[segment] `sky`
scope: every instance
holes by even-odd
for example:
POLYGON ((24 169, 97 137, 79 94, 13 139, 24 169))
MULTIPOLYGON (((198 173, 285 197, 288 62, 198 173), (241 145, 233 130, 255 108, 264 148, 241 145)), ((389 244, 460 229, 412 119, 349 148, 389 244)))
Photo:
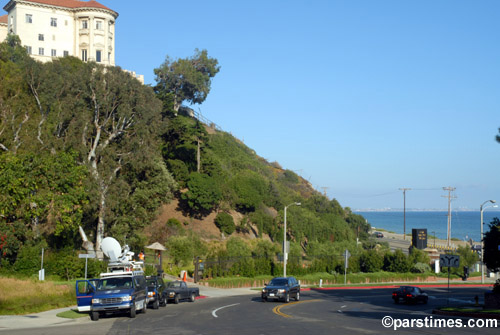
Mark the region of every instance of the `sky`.
POLYGON ((99 0, 120 14, 116 22, 116 65, 144 75, 146 84, 155 85, 154 69, 163 63, 167 55, 174 59, 192 57, 197 48, 207 50, 209 56, 218 59, 220 71, 213 79, 210 94, 204 103, 192 108, 242 141, 260 156, 302 176, 316 189, 339 201, 342 206, 357 209, 403 208, 403 193, 399 188, 411 188, 406 194, 406 209, 446 209, 448 204, 446 187, 454 187, 452 207, 477 210, 484 201, 492 199, 500 200, 500 144, 495 141, 500 124, 500 1, 494 0, 377 0, 336 0, 170 1, 151 0, 142 2, 123 0, 99 0))

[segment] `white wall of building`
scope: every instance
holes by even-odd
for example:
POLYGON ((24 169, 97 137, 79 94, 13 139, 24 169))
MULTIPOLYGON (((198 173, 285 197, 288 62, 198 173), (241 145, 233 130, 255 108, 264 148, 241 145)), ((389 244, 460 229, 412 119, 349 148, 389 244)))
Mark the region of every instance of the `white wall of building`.
POLYGON ((8 15, 8 31, 20 36, 22 45, 26 46, 33 58, 43 62, 49 61, 54 57, 61 57, 67 55, 74 56, 86 61, 95 61, 107 65, 115 66, 115 22, 117 13, 99 8, 66 8, 44 4, 14 1, 12 6, 7 5, 8 15))

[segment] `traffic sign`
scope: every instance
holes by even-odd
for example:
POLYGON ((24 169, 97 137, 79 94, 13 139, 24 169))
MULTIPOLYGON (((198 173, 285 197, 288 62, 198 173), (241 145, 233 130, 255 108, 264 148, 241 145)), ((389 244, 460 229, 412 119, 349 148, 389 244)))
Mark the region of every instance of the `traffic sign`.
POLYGON ((459 267, 459 259, 460 259, 459 255, 455 255, 441 254, 440 257, 440 265, 443 267, 459 267))

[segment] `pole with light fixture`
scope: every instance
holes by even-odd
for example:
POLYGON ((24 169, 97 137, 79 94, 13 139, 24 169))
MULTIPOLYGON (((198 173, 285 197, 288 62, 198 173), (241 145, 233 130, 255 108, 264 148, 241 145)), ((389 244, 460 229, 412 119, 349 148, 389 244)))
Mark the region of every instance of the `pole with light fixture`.
POLYGON ((300 206, 302 204, 299 202, 294 202, 284 207, 284 232, 283 251, 283 275, 286 279, 286 271, 287 261, 288 251, 286 247, 286 242, 287 222, 287 208, 292 205, 300 206))
POLYGON ((481 223, 480 228, 481 248, 481 283, 484 284, 484 244, 483 225, 484 225, 483 220, 483 210, 490 207, 499 207, 496 205, 483 207, 486 203, 491 202, 489 203, 495 204, 497 200, 489 200, 480 205, 480 211, 481 223))

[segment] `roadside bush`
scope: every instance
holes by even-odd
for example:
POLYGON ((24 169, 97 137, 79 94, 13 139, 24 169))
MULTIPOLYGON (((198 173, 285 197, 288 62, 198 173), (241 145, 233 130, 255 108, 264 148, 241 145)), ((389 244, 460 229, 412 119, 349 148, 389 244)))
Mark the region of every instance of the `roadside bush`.
POLYGON ((399 249, 398 249, 393 253, 390 252, 385 254, 384 259, 384 271, 403 273, 409 272, 412 266, 408 257, 399 249))
POLYGON ((372 251, 365 251, 360 255, 359 262, 360 268, 362 272, 377 272, 381 270, 383 266, 384 262, 383 256, 376 252, 372 251))
POLYGON ((414 264, 411 269, 411 272, 416 273, 422 273, 431 272, 431 268, 429 264, 419 262, 415 264, 414 264))
POLYGON ((218 213, 215 219, 215 224, 219 229, 222 232, 227 235, 231 235, 235 230, 235 226, 234 221, 232 216, 227 213, 223 212, 219 213, 218 213))
POLYGON ((41 267, 41 253, 42 247, 38 245, 34 246, 24 245, 19 249, 16 260, 13 266, 13 270, 18 273, 26 276, 30 276, 34 274, 37 274, 41 267))

